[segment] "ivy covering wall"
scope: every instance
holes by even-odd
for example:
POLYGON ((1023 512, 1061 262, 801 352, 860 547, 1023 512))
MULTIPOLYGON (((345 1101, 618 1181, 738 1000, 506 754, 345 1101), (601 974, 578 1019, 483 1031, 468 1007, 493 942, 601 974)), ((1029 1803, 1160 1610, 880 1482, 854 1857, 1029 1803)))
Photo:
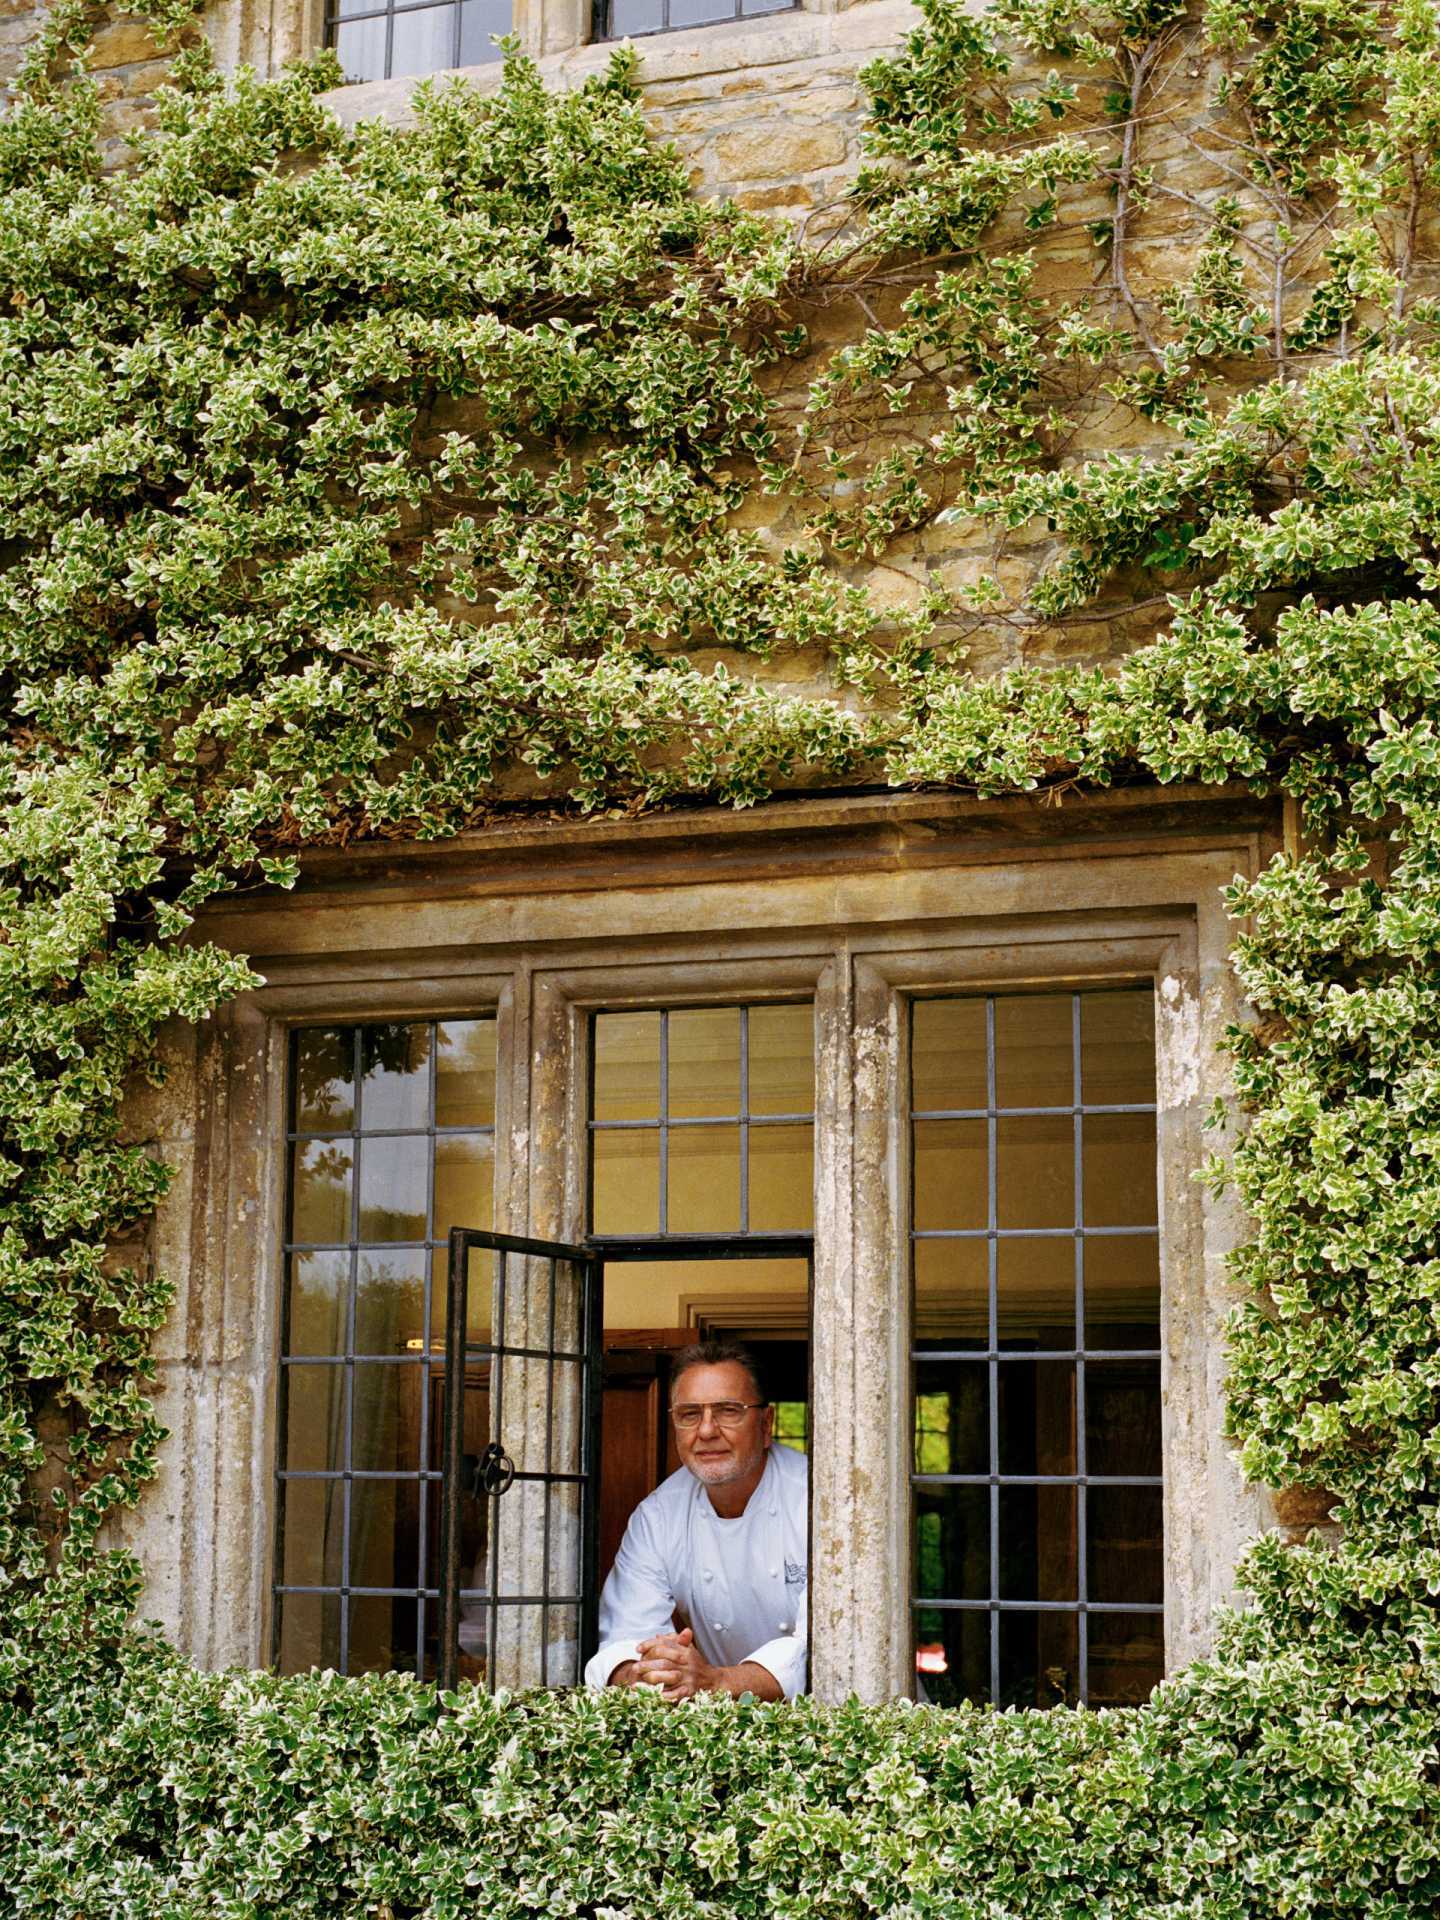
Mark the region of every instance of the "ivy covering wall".
POLYGON ((51 1916, 772 1915, 1431 1915, 1440 1903, 1440 355, 1440 22, 1429 0, 996 1, 983 16, 934 0, 910 43, 866 72, 874 109, 851 224, 822 247, 689 193, 681 166, 647 139, 629 61, 562 97, 515 57, 498 96, 433 89, 412 132, 340 128, 318 102, 334 66, 224 81, 190 48, 132 167, 101 175, 81 5, 53 10, 0 143, 0 1654, 0 1881, 15 1912, 51 1916), (1208 1179, 1234 1182, 1254 1220, 1231 1337, 1228 1424, 1252 1477, 1329 1499, 1334 1527, 1300 1545, 1261 1542, 1216 1654, 1131 1713, 717 1706, 670 1713, 636 1697, 437 1701, 415 1681, 197 1675, 133 1624, 137 1569, 101 1532, 155 1472, 147 1349, 176 1281, 125 1254, 166 1190, 167 1169, 120 1139, 121 1100, 168 1019, 198 1020, 251 982, 244 960, 193 937, 195 911, 224 888, 297 883, 305 845, 453 833, 515 803, 523 775, 553 810, 748 802, 801 781, 924 783, 989 794, 1112 783, 1242 780, 1297 804, 1305 845, 1232 893, 1236 966, 1255 1017, 1230 1038, 1246 1133, 1208 1179), (998 567, 895 615, 872 607, 855 568, 937 528, 1005 545, 1040 527, 1054 536, 1048 569, 1007 601, 998 567), (988 625, 1078 621, 1150 610, 1152 637, 1118 665, 972 676, 964 649, 988 625), (1145 224, 1183 202, 1203 230, 1181 279, 1158 286, 1135 268, 1145 224), (835 689, 805 698, 715 657, 783 661, 824 649, 835 689), (807 529, 780 553, 740 523, 754 498, 799 502, 807 529), (850 346, 813 356, 808 317, 849 299, 864 317, 850 346), (1204 101, 1183 120, 1191 175, 1154 166, 1181 82, 1204 101), (1143 453, 1086 453, 1098 417, 1137 422, 1143 453), (1089 250, 1079 292, 1043 272, 1056 242, 1089 250), (810 381, 801 406, 780 403, 794 366, 810 381))

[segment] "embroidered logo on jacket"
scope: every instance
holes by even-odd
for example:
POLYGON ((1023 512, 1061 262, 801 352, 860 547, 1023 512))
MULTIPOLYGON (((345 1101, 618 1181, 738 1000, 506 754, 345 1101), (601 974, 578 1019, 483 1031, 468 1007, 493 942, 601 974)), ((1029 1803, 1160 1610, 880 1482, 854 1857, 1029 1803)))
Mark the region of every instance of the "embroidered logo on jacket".
POLYGON ((785 1577, 787 1585, 803 1587, 807 1585, 807 1568, 805 1564, 786 1560, 785 1565, 785 1577))

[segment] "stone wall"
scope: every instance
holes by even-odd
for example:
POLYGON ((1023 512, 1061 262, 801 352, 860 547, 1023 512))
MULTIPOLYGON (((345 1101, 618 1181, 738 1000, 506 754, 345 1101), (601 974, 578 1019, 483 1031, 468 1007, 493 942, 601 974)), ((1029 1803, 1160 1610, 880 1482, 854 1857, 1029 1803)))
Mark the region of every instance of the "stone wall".
MULTIPOLYGON (((701 195, 727 198, 791 224, 813 243, 835 236, 854 213, 847 192, 861 159, 866 103, 859 73, 874 58, 898 46, 920 18, 910 0, 863 0, 840 11, 797 10, 755 20, 651 36, 636 43, 643 102, 657 137, 675 143, 701 195)), ((880 612, 918 605, 928 584, 955 591, 984 576, 1000 583, 1006 605, 967 635, 969 668, 984 676, 1022 665, 1110 662, 1151 639, 1167 610, 1152 574, 1116 579, 1098 604, 1063 624, 1039 620, 1025 604, 1029 588, 1060 551, 1053 535, 1036 525, 997 540, 971 527, 934 525, 895 540, 880 560, 838 566, 845 579, 863 584, 880 612)), ((1210 104, 1216 92, 1215 60, 1197 41, 1181 42, 1147 95, 1135 161, 1154 174, 1149 205, 1130 219, 1127 282, 1144 304, 1191 273, 1210 225, 1207 204, 1236 183, 1207 153, 1233 135, 1210 104)), ((1066 195, 1062 222, 1047 232, 1014 236, 1037 253, 1037 292, 1094 298, 1097 317, 1130 321, 1085 223, 1109 218, 1115 202, 1108 182, 1066 195)), ((247 60, 263 72, 318 43, 318 18, 312 0, 213 0, 203 20, 224 66, 247 60)), ((858 338, 875 317, 893 317, 901 290, 820 286, 795 311, 809 328, 813 352, 776 370, 782 429, 803 407, 807 384, 838 344, 858 338)), ((148 101, 164 69, 143 23, 120 16, 100 29, 90 56, 105 99, 111 158, 123 159, 125 135, 152 117, 148 101)), ((1174 440, 1097 393, 1079 402, 1079 431, 1064 460, 1075 463, 1111 452, 1163 452, 1174 440)), ((413 123, 414 78, 339 88, 327 100, 344 123, 378 119, 400 128, 413 123)), ((807 539, 805 502, 756 496, 736 518, 775 551, 807 539)), ((536 47, 579 39, 581 15, 572 0, 516 0, 521 36, 536 47)), ((824 657, 758 662, 725 655, 732 669, 800 693, 835 695, 824 657)), ((538 59, 551 86, 570 87, 604 68, 614 50, 608 45, 562 44, 538 59)), ((1306 300, 1328 236, 1322 223, 1288 260, 1282 305, 1292 321, 1306 300)), ((1076 66, 1080 119, 1114 150, 1117 138, 1103 102, 1108 81, 1076 66)), ((0 47, 0 80, 13 68, 33 11, 11 14, 0 47)), ((903 423, 922 435, 945 423, 943 396, 903 423)), ((500 68, 492 64, 463 70, 465 81, 486 93, 500 85, 500 68)), ((535 787, 526 775, 517 790, 528 797, 535 787)), ((1264 377, 1259 361, 1241 377, 1264 377)), ((475 617, 458 602, 455 617, 475 617)))

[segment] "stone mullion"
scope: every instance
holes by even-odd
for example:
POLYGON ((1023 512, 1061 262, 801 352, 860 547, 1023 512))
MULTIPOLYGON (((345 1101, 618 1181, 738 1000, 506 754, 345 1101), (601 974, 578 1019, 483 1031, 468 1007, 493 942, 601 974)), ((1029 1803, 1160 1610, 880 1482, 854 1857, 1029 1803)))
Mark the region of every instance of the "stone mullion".
POLYGON ((844 952, 822 978, 817 996, 817 1206, 812 1327, 812 1544, 811 1577, 812 1685, 822 1699, 884 1700, 909 1691, 908 1570, 908 1486, 904 1446, 908 1407, 908 1290, 903 1285, 903 1171, 896 1094, 901 1081, 903 1037, 895 998, 878 974, 844 952))

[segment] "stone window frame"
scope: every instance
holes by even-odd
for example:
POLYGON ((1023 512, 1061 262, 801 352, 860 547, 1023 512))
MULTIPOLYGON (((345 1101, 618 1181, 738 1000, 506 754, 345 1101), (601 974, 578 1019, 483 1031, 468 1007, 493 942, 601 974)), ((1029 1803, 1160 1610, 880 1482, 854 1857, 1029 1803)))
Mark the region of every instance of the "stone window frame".
MULTIPOLYGON (((1156 982, 1165 1418, 1167 1670, 1203 1652, 1242 1544, 1272 1518, 1267 1500, 1242 1486, 1222 1434, 1224 1255, 1245 1230, 1235 1202, 1203 1194, 1190 1177, 1205 1152, 1199 1121, 1229 1084, 1213 1043, 1238 1010, 1219 890, 1239 871, 1254 871, 1273 836, 1242 829, 1103 846, 1015 845, 962 835, 905 859, 795 832, 763 878, 696 880, 693 856, 643 884, 642 863, 676 835, 731 844, 734 860, 757 859, 744 840, 767 822, 644 822, 575 830, 569 850, 552 829, 544 885, 482 878, 491 842, 453 850, 467 881, 406 874, 407 853, 384 850, 385 872, 366 882, 363 856, 334 868, 333 894, 228 903, 204 931, 254 955, 267 981, 194 1033, 192 1131, 160 1146, 183 1167, 156 1234, 156 1259, 190 1281, 162 1344, 162 1413, 176 1437, 133 1539, 151 1573, 150 1608, 203 1664, 258 1663, 268 1656, 286 1066, 290 1031, 301 1024, 494 1012, 497 1020, 496 1221, 511 1230, 569 1239, 585 1228, 589 1024, 595 1008, 815 996, 817 1253, 812 1318, 815 1429, 827 1438, 814 1463, 813 1684, 824 1698, 904 1696, 913 1686, 910 1571, 907 1001, 916 993, 1156 982), (588 845, 604 847, 605 880, 580 879, 588 845)), ((879 824, 926 812, 964 816, 967 803, 904 798, 854 804, 879 824)), ((791 803, 794 825, 809 811, 844 817, 845 802, 791 803)))
MULTIPOLYGON (((830 50, 829 22, 838 14, 884 4, 886 0, 798 0, 795 8, 771 15, 671 30, 643 37, 645 78, 653 80, 738 71, 751 65, 807 60, 830 50)), ((261 75, 277 73, 286 62, 314 55, 324 44, 325 0, 218 0, 207 15, 207 25, 222 71, 248 63, 261 75)), ((542 61, 557 60, 559 77, 570 83, 603 68, 617 42, 592 39, 593 0, 514 0, 513 28, 525 52, 542 61)), ((365 112, 384 115, 407 96, 420 79, 432 75, 351 83, 330 98, 338 104, 355 97, 365 102, 365 112)), ((499 71, 494 65, 460 70, 476 77, 499 71)), ((877 33, 876 48, 889 44, 894 33, 877 33)))

